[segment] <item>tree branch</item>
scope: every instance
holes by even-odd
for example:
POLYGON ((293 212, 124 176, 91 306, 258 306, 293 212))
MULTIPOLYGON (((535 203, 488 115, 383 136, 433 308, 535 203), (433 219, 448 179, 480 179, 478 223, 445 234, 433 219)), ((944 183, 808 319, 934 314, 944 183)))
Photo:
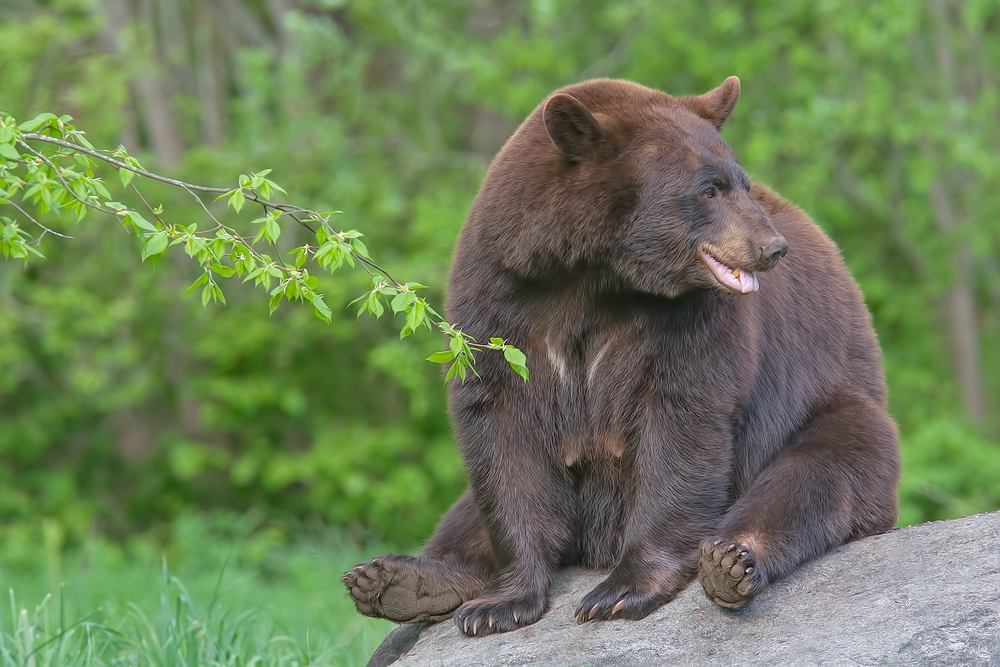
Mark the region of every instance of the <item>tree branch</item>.
POLYGON ((58 237, 71 240, 73 237, 56 232, 41 223, 33 217, 17 204, 11 200, 7 199, 0 199, 0 204, 8 204, 12 206, 16 209, 26 218, 31 222, 43 230, 42 233, 35 242, 36 248, 45 234, 51 234, 58 237))

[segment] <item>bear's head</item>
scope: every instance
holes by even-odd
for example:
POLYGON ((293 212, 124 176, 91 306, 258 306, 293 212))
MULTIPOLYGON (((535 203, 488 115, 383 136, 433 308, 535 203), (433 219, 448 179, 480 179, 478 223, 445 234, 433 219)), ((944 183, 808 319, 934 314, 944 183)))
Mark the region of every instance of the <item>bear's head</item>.
POLYGON ((547 270, 571 271, 580 267, 643 292, 671 298, 700 287, 744 294, 758 289, 757 273, 772 268, 787 249, 787 243, 750 197, 751 182, 719 132, 738 100, 740 87, 738 78, 732 76, 714 90, 699 96, 675 97, 626 81, 601 79, 570 86, 553 94, 528 118, 494 162, 477 203, 493 210, 480 228, 505 248, 500 253, 507 268, 528 277, 547 270))

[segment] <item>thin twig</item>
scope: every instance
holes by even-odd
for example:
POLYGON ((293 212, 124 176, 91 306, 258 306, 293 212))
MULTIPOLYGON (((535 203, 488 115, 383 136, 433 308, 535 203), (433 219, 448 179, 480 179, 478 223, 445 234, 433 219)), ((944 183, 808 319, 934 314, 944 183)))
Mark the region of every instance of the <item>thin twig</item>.
POLYGON ((42 236, 39 236, 38 243, 45 234, 52 234, 55 236, 66 239, 73 239, 73 237, 56 232, 41 223, 24 210, 24 209, 14 202, 8 199, 0 199, 0 204, 9 204, 19 211, 23 216, 43 230, 42 236))
POLYGON ((71 188, 61 173, 62 169, 39 152, 23 141, 17 141, 24 147, 35 156, 42 161, 54 171, 57 177, 62 183, 66 191, 75 199, 82 204, 106 214, 115 215, 116 212, 96 204, 91 203, 84 200, 71 188))
POLYGON ((37 140, 61 146, 99 159, 117 168, 127 170, 150 179, 191 190, 219 194, 232 191, 227 189, 195 185, 155 174, 120 161, 101 152, 89 149, 81 145, 35 133, 24 133, 23 138, 27 140, 37 140))
POLYGON ((134 184, 130 181, 129 186, 156 219, 159 222, 166 227, 166 223, 162 220, 155 210, 146 200, 138 189, 134 184))
POLYGON ((217 225, 216 229, 222 229, 241 242, 257 260, 263 263, 263 257, 239 234, 233 229, 220 222, 209 209, 197 194, 187 187, 183 185, 179 186, 186 191, 200 204, 204 211, 217 225))
POLYGON ((274 250, 281 268, 290 273, 290 271, 282 259, 280 251, 273 240, 269 240, 270 245, 274 250))
POLYGON ((362 265, 367 267, 369 266, 378 271, 395 286, 400 289, 404 288, 404 285, 398 281, 386 270, 378 264, 367 258, 352 250, 350 254, 358 260, 362 265))

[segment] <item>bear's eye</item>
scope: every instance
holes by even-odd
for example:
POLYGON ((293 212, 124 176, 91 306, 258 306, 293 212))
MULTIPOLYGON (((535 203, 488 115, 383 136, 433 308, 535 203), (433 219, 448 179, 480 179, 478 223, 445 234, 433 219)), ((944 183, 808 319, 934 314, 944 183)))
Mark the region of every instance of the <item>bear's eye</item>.
POLYGON ((703 192, 703 196, 709 199, 714 198, 717 193, 717 188, 714 184, 706 188, 703 192))

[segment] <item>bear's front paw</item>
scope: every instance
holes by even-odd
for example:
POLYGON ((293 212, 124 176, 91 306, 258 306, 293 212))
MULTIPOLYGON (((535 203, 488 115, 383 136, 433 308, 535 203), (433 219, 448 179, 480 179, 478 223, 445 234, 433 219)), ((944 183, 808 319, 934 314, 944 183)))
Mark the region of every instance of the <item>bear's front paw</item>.
POLYGON ((450 617, 452 611, 460 605, 462 600, 457 591, 447 587, 429 585, 425 577, 421 575, 422 559, 400 555, 387 555, 357 566, 343 576, 343 582, 359 613, 370 617, 383 618, 399 623, 422 621, 438 621, 450 617))
POLYGON ((643 618, 670 600, 672 596, 657 590, 643 591, 627 583, 617 582, 612 575, 584 596, 574 614, 578 624, 587 622, 617 619, 628 619, 637 620, 643 618))
POLYGON ((728 608, 739 608, 746 605, 766 588, 767 584, 763 575, 758 568, 755 556, 745 547, 738 543, 717 540, 705 542, 702 546, 698 574, 698 578, 709 598, 719 605, 728 608))
POLYGON ((490 596, 471 600, 459 608, 455 614, 455 623, 462 632, 471 637, 483 636, 495 633, 508 632, 535 623, 545 612, 547 605, 546 595, 539 595, 513 599, 503 596, 490 596))

